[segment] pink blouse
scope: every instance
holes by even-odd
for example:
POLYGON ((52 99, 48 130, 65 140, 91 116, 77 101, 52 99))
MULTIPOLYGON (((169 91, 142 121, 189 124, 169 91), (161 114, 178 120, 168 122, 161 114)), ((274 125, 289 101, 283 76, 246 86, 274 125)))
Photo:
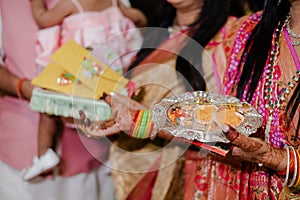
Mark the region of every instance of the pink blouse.
MULTIPOLYGON (((124 16, 118 6, 116 0, 112 0, 112 6, 100 11, 85 11, 77 0, 69 0, 77 7, 78 13, 69 16, 64 19, 61 25, 58 25, 40 30, 37 34, 37 51, 38 53, 37 62, 39 66, 43 67, 50 62, 50 56, 63 44, 72 39, 83 46, 88 47, 95 48, 97 44, 99 44, 107 46, 121 56, 121 63, 126 68, 130 63, 132 58, 135 54, 137 49, 141 48, 142 42, 142 37, 132 21, 124 16)), ((54 4, 50 0, 49 3, 54 4)))

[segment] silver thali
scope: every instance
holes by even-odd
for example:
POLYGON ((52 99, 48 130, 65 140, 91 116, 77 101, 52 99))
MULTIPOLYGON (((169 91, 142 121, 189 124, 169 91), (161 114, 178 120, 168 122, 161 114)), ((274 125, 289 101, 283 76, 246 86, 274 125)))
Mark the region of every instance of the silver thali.
POLYGON ((234 97, 226 95, 222 95, 215 93, 211 93, 203 91, 195 91, 172 96, 168 98, 163 99, 152 107, 151 112, 151 118, 154 124, 154 128, 157 130, 162 130, 167 132, 176 137, 184 138, 190 140, 195 140, 208 143, 215 142, 222 142, 226 143, 230 142, 222 132, 222 124, 228 124, 241 133, 248 136, 256 132, 258 128, 262 126, 263 117, 257 112, 257 110, 248 103, 242 102, 238 99, 234 97))

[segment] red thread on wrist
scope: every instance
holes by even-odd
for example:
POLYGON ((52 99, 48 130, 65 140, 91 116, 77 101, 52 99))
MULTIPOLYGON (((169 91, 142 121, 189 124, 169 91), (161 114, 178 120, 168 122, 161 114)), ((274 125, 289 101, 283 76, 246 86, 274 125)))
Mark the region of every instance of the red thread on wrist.
POLYGON ((23 97, 22 89, 22 85, 25 80, 28 80, 25 78, 20 78, 17 83, 16 88, 17 96, 21 99, 25 99, 24 95, 23 97))

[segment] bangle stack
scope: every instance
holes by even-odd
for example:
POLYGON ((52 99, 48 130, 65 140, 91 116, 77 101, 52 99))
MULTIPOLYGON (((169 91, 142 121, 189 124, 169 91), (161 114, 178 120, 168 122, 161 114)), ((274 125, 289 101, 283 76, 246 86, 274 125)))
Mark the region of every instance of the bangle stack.
POLYGON ((130 127, 129 134, 132 138, 133 137, 141 139, 145 139, 150 137, 153 130, 153 124, 151 121, 150 111, 148 110, 137 110, 134 117, 130 127))
POLYGON ((285 186, 299 190, 300 188, 300 155, 299 153, 294 147, 290 146, 285 146, 285 147, 287 154, 287 168, 280 172, 276 172, 280 175, 285 175, 285 179, 283 185, 285 186))

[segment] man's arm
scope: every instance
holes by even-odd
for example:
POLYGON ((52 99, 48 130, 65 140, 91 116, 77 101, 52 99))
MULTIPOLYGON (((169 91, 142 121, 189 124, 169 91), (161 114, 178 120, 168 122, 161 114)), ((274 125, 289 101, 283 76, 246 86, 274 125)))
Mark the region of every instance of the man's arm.
POLYGON ((4 51, 2 47, 2 17, 0 12, 0 98, 5 95, 11 95, 9 96, 19 97, 18 93, 21 93, 21 96, 25 99, 30 99, 31 97, 32 91, 34 87, 29 80, 23 79, 23 80, 8 71, 4 66, 4 65, 3 61, 5 52, 4 51))

